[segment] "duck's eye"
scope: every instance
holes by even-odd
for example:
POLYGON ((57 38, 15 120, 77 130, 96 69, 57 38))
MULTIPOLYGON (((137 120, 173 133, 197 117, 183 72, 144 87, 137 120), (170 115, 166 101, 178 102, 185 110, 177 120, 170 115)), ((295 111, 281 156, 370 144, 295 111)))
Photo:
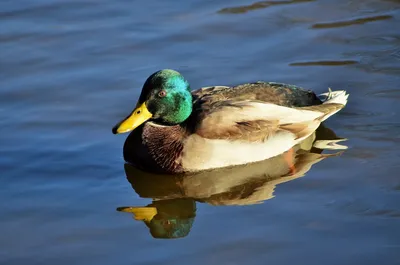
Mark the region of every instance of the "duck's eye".
POLYGON ((162 98, 163 97, 165 97, 167 93, 166 92, 165 90, 161 90, 158 94, 158 96, 162 98))

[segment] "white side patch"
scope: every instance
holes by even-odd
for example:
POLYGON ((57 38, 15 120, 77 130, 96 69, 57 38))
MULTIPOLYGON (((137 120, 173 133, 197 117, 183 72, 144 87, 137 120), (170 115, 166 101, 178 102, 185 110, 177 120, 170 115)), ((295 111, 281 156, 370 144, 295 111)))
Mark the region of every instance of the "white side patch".
POLYGON ((270 138, 264 142, 256 142, 252 143, 240 141, 235 141, 207 139, 203 138, 196 134, 189 137, 185 143, 181 162, 184 169, 188 171, 197 171, 250 163, 267 159, 278 155, 288 150, 303 139, 294 140, 294 135, 288 132, 284 132, 270 138))

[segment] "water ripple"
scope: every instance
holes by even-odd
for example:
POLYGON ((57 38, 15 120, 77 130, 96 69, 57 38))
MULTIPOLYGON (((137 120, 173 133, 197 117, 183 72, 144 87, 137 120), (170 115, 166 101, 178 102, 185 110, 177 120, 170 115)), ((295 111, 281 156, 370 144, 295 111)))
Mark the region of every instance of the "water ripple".
POLYGON ((241 14, 245 13, 259 9, 267 8, 272 6, 285 5, 286 5, 309 2, 313 2, 316 0, 292 0, 288 1, 262 1, 253 3, 249 5, 238 6, 234 7, 224 8, 219 10, 218 13, 223 14, 241 14))
POLYGON ((345 20, 332 22, 320 23, 316 23, 311 26, 311 28, 316 29, 337 28, 350 26, 355 25, 363 24, 376 21, 392 19, 394 17, 390 15, 380 15, 378 16, 374 16, 361 18, 345 20))

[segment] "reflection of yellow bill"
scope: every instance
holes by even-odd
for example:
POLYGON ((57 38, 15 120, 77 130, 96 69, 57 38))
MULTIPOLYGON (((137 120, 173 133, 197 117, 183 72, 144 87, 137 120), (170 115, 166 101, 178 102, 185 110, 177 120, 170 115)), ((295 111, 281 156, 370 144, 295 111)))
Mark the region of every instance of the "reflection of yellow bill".
POLYGON ((139 220, 146 221, 150 222, 157 213, 157 209, 154 207, 120 207, 122 208, 118 208, 117 210, 122 212, 133 213, 136 220, 139 220))
POLYGON ((153 116, 148 110, 145 103, 143 103, 133 111, 130 115, 115 126, 112 131, 115 134, 123 133, 132 131, 143 123, 148 120, 153 116))

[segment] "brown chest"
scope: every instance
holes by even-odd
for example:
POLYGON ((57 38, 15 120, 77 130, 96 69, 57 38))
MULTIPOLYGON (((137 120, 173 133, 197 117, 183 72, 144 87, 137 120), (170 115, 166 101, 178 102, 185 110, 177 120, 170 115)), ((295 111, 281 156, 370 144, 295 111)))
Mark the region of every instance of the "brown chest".
POLYGON ((184 129, 180 126, 162 126, 151 123, 148 122, 137 131, 129 136, 125 144, 127 151, 124 147, 124 156, 127 161, 132 163, 141 168, 152 171, 157 171, 174 173, 178 173, 183 171, 181 163, 181 158, 183 147, 183 143, 184 129))

